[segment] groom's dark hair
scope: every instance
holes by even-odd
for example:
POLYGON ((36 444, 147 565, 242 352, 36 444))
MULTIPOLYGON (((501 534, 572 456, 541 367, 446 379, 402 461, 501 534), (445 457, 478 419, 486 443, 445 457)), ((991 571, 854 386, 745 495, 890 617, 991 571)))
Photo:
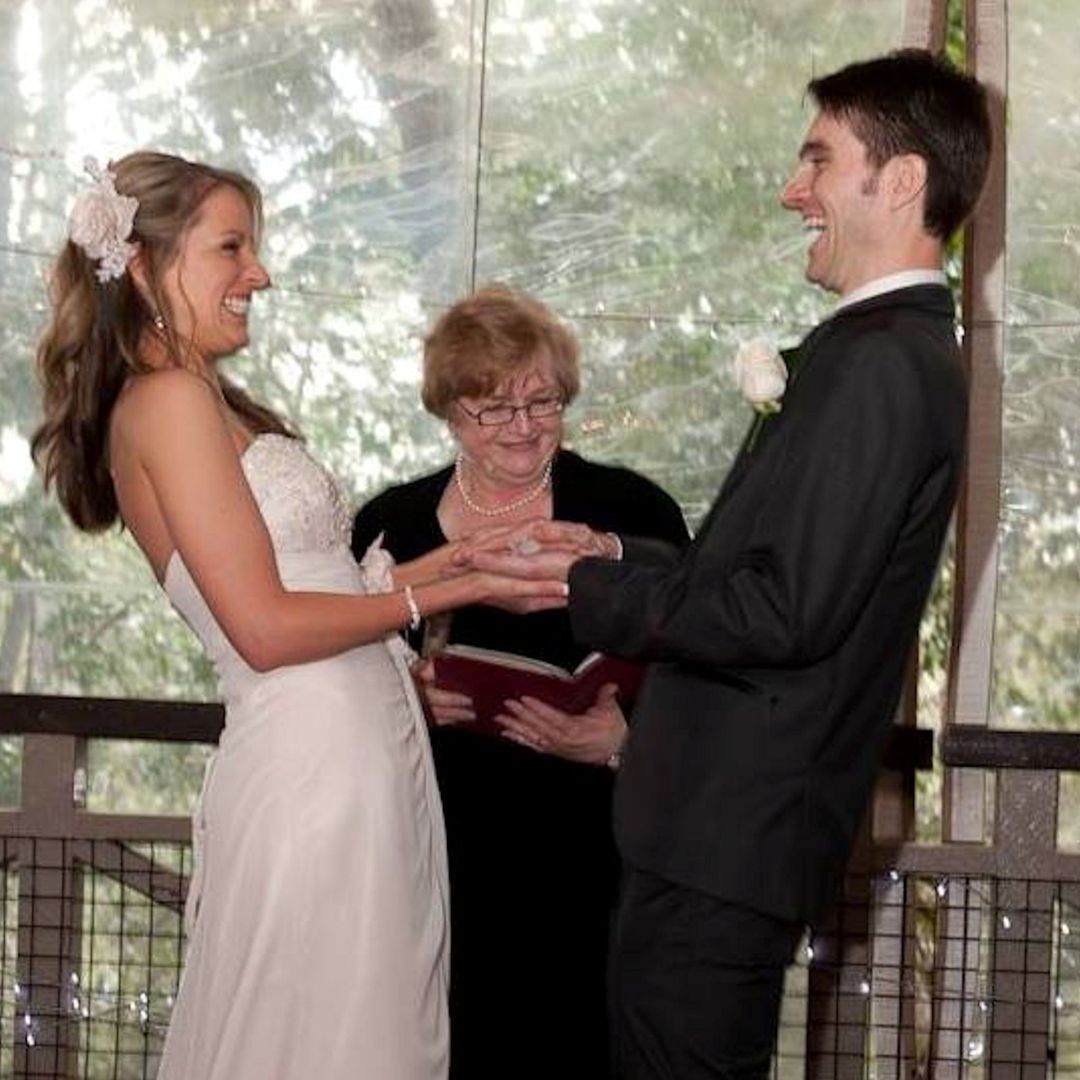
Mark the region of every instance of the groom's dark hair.
POLYGON ((913 153, 923 158, 927 167, 927 190, 924 208, 924 226, 929 233, 945 241, 972 211, 985 181, 993 140, 984 87, 974 78, 959 71, 946 61, 922 49, 901 49, 871 60, 854 63, 808 84, 807 92, 824 114, 847 121, 866 149, 869 164, 879 167, 898 154, 913 153))

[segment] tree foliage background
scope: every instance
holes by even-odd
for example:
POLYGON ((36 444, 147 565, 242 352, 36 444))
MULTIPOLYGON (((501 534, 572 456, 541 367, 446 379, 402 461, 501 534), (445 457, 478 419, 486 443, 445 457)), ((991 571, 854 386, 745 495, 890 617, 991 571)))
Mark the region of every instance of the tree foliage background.
MULTIPOLYGON (((828 307, 828 299, 802 281, 804 237, 776 200, 809 116, 801 91, 810 76, 899 43, 904 0, 229 0, 0 0, 0 274, 0 690, 200 699, 214 696, 213 675, 188 631, 169 609, 128 537, 86 538, 73 533, 31 473, 25 443, 39 412, 31 355, 46 312, 44 278, 61 241, 84 154, 107 158, 149 145, 242 168, 258 179, 268 197, 265 254, 276 288, 255 300, 252 349, 229 363, 233 375, 298 423, 357 503, 382 487, 446 460, 450 446, 417 401, 420 336, 438 310, 477 283, 498 278, 535 292, 571 321, 584 342, 585 392, 568 417, 571 442, 588 455, 635 466, 672 490, 696 523, 720 481, 748 418, 728 379, 728 361, 739 339, 763 334, 790 343, 828 307)), ((1078 692, 1076 381, 1080 239, 1074 182, 1080 173, 1080 91, 1067 76, 1080 32, 1066 0, 1029 0, 1010 11, 1009 324, 994 722, 1060 727, 1074 723, 1078 692)), ((92 752, 92 802, 122 808, 186 809, 196 789, 202 751, 122 746, 92 752)), ((947 589, 923 635, 922 723, 937 722, 949 636, 947 589)), ((5 742, 0 757, 0 797, 17 799, 18 743, 5 742)))

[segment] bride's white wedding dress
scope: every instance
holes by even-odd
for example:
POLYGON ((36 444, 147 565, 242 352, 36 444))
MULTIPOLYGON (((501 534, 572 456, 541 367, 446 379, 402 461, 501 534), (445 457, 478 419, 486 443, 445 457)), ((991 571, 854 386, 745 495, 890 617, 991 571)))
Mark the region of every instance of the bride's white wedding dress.
MULTIPOLYGON (((163 1080, 437 1080, 447 1075, 448 889, 442 814, 423 716, 397 635, 332 658, 257 674, 240 658, 219 628, 177 553, 164 576, 167 595, 199 637, 218 669, 227 723, 208 775, 195 821, 196 869, 188 900, 189 937, 186 964, 158 1076, 163 1080)), ((373 592, 378 586, 354 563, 349 548, 349 517, 335 485, 297 440, 265 434, 248 446, 241 463, 271 537, 282 582, 292 591, 373 592)))

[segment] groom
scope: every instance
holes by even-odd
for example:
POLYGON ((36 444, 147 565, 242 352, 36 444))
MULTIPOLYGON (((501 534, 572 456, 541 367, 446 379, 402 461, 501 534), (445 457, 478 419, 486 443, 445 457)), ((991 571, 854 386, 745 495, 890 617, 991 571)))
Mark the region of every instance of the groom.
MULTIPOLYGON (((797 348, 780 406, 746 442, 692 546, 683 554, 627 539, 621 560, 546 554, 485 560, 524 575, 569 570, 569 608, 576 637, 594 648, 653 661, 636 708, 615 795, 615 828, 626 871, 615 931, 612 982, 616 1063, 622 1080, 765 1077, 776 1033, 783 974, 806 924, 817 921, 841 877, 873 783, 956 495, 966 428, 966 386, 955 335, 953 302, 941 267, 944 244, 972 209, 983 183, 991 149, 984 88, 923 51, 902 50, 811 81, 807 90, 818 108, 781 199, 810 232, 807 279, 839 296, 837 308, 797 348)), ((558 540, 561 527, 552 522, 536 534, 558 540)))

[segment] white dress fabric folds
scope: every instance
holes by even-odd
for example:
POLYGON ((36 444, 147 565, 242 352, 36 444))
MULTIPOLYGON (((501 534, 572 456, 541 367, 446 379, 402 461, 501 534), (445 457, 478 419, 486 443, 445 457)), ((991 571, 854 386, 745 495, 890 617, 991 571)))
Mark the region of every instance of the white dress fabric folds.
MULTIPOLYGON (((178 555, 173 556, 164 579, 168 596, 200 638, 218 670, 227 724, 209 771, 195 821, 196 867, 188 897, 189 938, 185 969, 166 1041, 158 1080, 442 1080, 448 1066, 448 888, 443 820, 425 723, 398 636, 324 660, 256 673, 231 648, 178 555)), ((263 434, 248 447, 241 462, 271 537, 282 581, 290 591, 365 592, 365 576, 349 553, 349 516, 333 481, 295 439, 263 434)))

